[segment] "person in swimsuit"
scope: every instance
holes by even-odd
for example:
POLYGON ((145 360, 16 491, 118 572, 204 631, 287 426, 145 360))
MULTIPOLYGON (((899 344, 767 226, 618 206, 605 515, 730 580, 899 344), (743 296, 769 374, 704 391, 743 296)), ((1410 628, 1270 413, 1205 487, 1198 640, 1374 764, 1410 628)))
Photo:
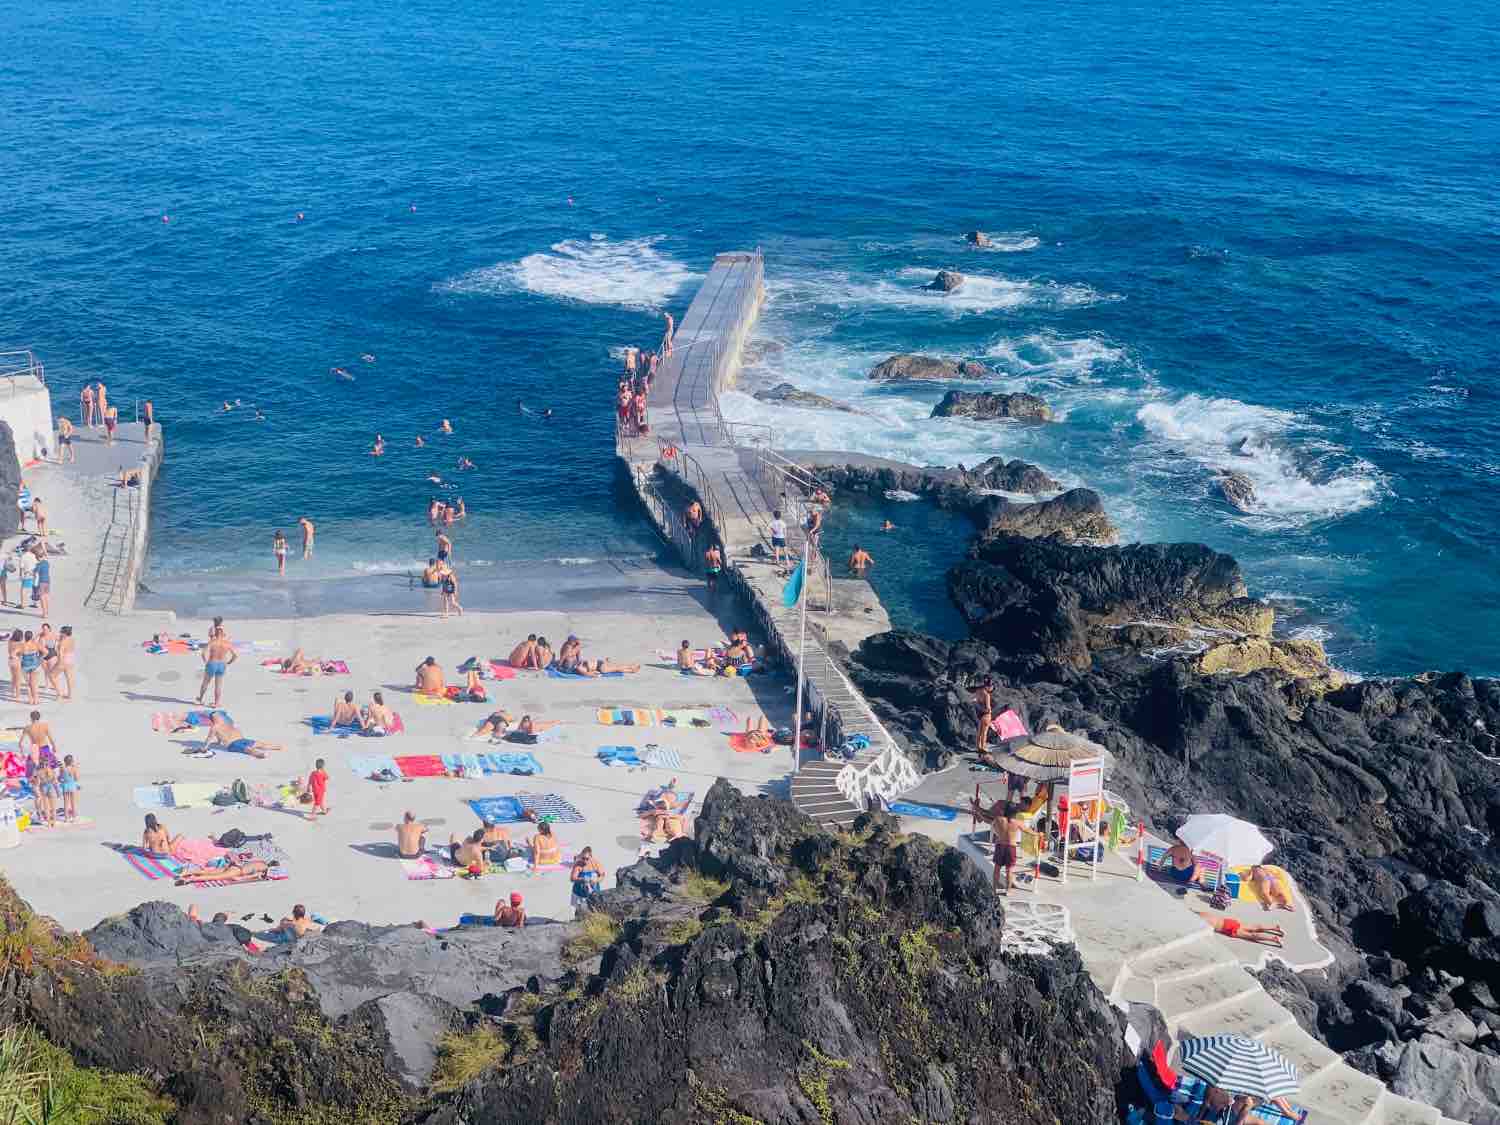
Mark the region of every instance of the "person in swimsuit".
POLYGON ((25 631, 21 645, 18 651, 21 672, 25 675, 29 703, 33 706, 37 706, 37 673, 42 661, 42 652, 31 631, 25 631))
POLYGON ((433 656, 428 656, 414 669, 415 679, 414 686, 418 693, 441 698, 446 695, 446 686, 443 672, 433 656))
POLYGON ((60 797, 57 770, 48 759, 41 759, 30 772, 30 783, 35 795, 34 802, 39 819, 49 827, 55 826, 57 814, 57 803, 60 797))
POLYGON ((994 850, 993 873, 993 888, 995 892, 1009 894, 1013 884, 1013 870, 1018 860, 1018 846, 1023 825, 1015 818, 1017 809, 1015 803, 1008 801, 998 802, 987 810, 976 799, 970 798, 970 815, 989 822, 994 850), (1003 869, 1005 877, 1005 888, 1001 892, 1001 873, 1003 869))
POLYGON ((31 513, 35 522, 36 535, 43 537, 48 535, 48 514, 40 496, 33 496, 31 507, 31 513))
POLYGON ((486 738, 497 739, 503 737, 508 731, 513 718, 503 711, 496 711, 483 720, 469 737, 474 738, 486 738))
POLYGON ((675 330, 673 316, 669 313, 664 313, 665 329, 661 346, 661 354, 665 357, 670 357, 673 353, 674 334, 675 330))
POLYGON ((456 867, 482 871, 484 862, 484 853, 482 843, 484 832, 481 828, 475 830, 468 836, 462 839, 455 835, 451 837, 448 847, 450 862, 456 867))
POLYGON ((517 644, 509 655, 508 662, 512 667, 520 669, 532 667, 531 660, 537 645, 537 634, 530 634, 525 640, 517 644))
POLYGON ((464 612, 458 598, 458 580, 455 572, 450 568, 443 574, 440 587, 442 605, 441 619, 447 620, 450 610, 461 616, 464 612))
POLYGON ((563 643, 556 656, 555 665, 557 669, 564 672, 577 673, 581 655, 581 641, 574 635, 570 635, 563 643))
POLYGON ((399 857, 405 859, 417 859, 426 848, 427 826, 419 821, 411 811, 406 811, 401 822, 395 828, 399 857))
POLYGON ((705 573, 708 592, 711 597, 717 593, 719 580, 723 564, 722 554, 717 543, 711 545, 705 552, 705 573))
POLYGON ((1284 930, 1279 926, 1271 926, 1251 924, 1229 916, 1203 911, 1195 911, 1216 933, 1228 937, 1280 948, 1284 939, 1284 930))
POLYGON ((20 701, 20 687, 22 671, 22 663, 20 655, 24 636, 22 630, 16 628, 10 635, 7 646, 8 650, 8 660, 11 679, 12 693, 12 700, 20 701))
POLYGON ((18 607, 25 609, 31 602, 31 595, 34 588, 36 564, 36 555, 30 551, 21 551, 17 562, 20 578, 20 591, 18 607))
POLYGON ((748 745, 753 749, 768 753, 770 748, 774 741, 769 722, 763 713, 754 719, 747 717, 744 734, 748 745))
POLYGON ((773 564, 782 569, 787 561, 787 526, 780 509, 775 509, 772 514, 773 518, 770 524, 770 533, 773 557, 773 564))
POLYGON ((255 740, 245 736, 242 731, 227 721, 220 711, 211 714, 209 730, 204 739, 203 748, 208 749, 212 745, 217 745, 230 752, 243 753, 256 758, 263 759, 268 751, 283 751, 284 745, 255 740))
POLYGON ((594 856, 591 847, 586 846, 576 856, 569 875, 573 896, 583 899, 590 898, 602 889, 602 883, 605 873, 602 866, 594 856))
POLYGON ((56 666, 50 678, 54 691, 58 688, 57 679, 60 675, 66 689, 59 693, 62 700, 71 700, 74 691, 73 674, 76 663, 76 643, 71 625, 66 625, 61 628, 56 650, 57 655, 56 666))
POLYGON ((1163 855, 1159 865, 1163 873, 1167 878, 1181 885, 1178 894, 1186 894, 1187 887, 1195 883, 1199 875, 1197 860, 1190 847, 1179 838, 1174 838, 1174 843, 1163 855))
POLYGON ((269 879, 270 869, 278 865, 278 861, 267 861, 255 858, 243 857, 233 861, 227 861, 221 865, 206 865, 182 868, 173 884, 178 886, 214 882, 247 880, 251 878, 269 879))
POLYGON ((331 726, 335 728, 345 727, 362 728, 363 725, 359 709, 354 701, 354 692, 346 691, 341 699, 336 699, 332 713, 331 726))
POLYGON ((278 528, 273 536, 273 551, 276 557, 278 576, 284 576, 286 569, 286 560, 288 548, 288 543, 282 531, 278 528))
POLYGON ((440 581, 438 559, 432 558, 422 572, 421 583, 424 588, 438 588, 440 581))
POLYGON ((561 860, 561 843, 555 835, 549 822, 544 821, 538 824, 536 833, 525 841, 532 852, 532 865, 538 867, 558 864, 561 860))
POLYGON ((44 548, 39 543, 35 552, 37 559, 34 576, 34 594, 42 616, 47 616, 50 611, 50 572, 51 562, 46 556, 44 548))
POLYGON ((452 555, 453 545, 451 540, 442 530, 436 531, 436 553, 438 561, 448 561, 452 555))
POLYGON ((302 558, 306 560, 311 558, 313 550, 315 535, 315 524, 305 516, 298 519, 298 523, 302 534, 302 558))
POLYGON ((868 568, 873 565, 873 558, 861 546, 856 544, 848 560, 848 567, 852 575, 863 579, 868 568))
POLYGON ((539 636, 534 650, 532 667, 539 670, 547 667, 554 659, 553 650, 544 636, 539 636))
POLYGON ((494 925, 503 928, 523 928, 526 924, 527 915, 524 905, 523 895, 519 892, 510 892, 508 903, 504 900, 497 900, 493 916, 494 925))
POLYGON ((511 839, 508 830, 495 822, 485 819, 482 823, 481 845, 487 849, 501 848, 506 854, 510 851, 511 839))
POLYGON ((683 639, 676 655, 677 666, 681 671, 701 676, 711 676, 715 674, 716 670, 711 663, 697 661, 688 639, 683 639))
POLYGON ((1264 910, 1269 911, 1273 905, 1288 912, 1296 910, 1282 882, 1276 878, 1272 871, 1261 865, 1253 865, 1249 872, 1248 883, 1261 903, 1264 910))
POLYGON ((896 526, 888 519, 883 522, 883 523, 880 529, 883 532, 888 532, 896 530, 896 526))
POLYGON ((74 427, 68 418, 62 416, 58 421, 57 432, 58 454, 58 463, 76 462, 76 452, 73 447, 74 427))
POLYGON ((104 412, 104 423, 106 434, 106 444, 112 446, 114 443, 116 430, 118 423, 118 408, 111 406, 104 412))
POLYGON ((704 513, 700 502, 695 499, 686 508, 684 514, 684 522, 691 538, 695 541, 704 521, 704 513))
POLYGON ((364 711, 363 728, 366 734, 381 736, 387 735, 395 724, 395 715, 384 702, 382 692, 376 690, 372 695, 372 702, 364 711))
POLYGON ((809 512, 805 525, 805 533, 810 554, 816 554, 820 549, 823 514, 820 508, 812 508, 809 512))
POLYGON ((369 454, 374 457, 382 457, 385 450, 385 443, 382 435, 377 432, 369 454))
POLYGON ((987 745, 993 718, 993 679, 986 675, 974 690, 972 700, 978 725, 976 747, 979 759, 987 764, 993 764, 987 745))
POLYGON ((60 775, 60 790, 64 804, 63 815, 64 820, 74 820, 78 819, 77 802, 77 794, 81 787, 79 770, 72 755, 66 755, 60 775))
POLYGON ((145 400, 143 404, 143 414, 142 418, 148 437, 151 426, 155 425, 154 412, 154 405, 152 400, 145 400))
POLYGON ((440 429, 443 434, 450 435, 454 432, 453 428, 449 419, 445 418, 441 422, 440 429))
POLYGON ((323 671, 321 661, 307 658, 303 649, 299 646, 290 657, 282 659, 280 666, 281 673, 292 675, 319 674, 323 671))
POLYGON ((228 666, 237 660, 237 653, 221 629, 216 628, 211 633, 209 642, 202 651, 202 658, 204 662, 204 674, 196 700, 200 705, 211 682, 214 690, 213 706, 217 708, 221 704, 223 678, 228 666))
POLYGON ((105 421, 108 407, 106 386, 101 380, 96 384, 95 393, 95 402, 96 418, 102 425, 105 421))
POLYGON ((94 424, 95 410, 95 403, 93 385, 85 384, 80 393, 81 424, 87 428, 92 428, 94 424))
POLYGON ((155 814, 147 814, 144 819, 144 827, 141 848, 147 854, 160 857, 170 856, 173 848, 182 840, 182 836, 171 836, 167 829, 161 824, 155 814))

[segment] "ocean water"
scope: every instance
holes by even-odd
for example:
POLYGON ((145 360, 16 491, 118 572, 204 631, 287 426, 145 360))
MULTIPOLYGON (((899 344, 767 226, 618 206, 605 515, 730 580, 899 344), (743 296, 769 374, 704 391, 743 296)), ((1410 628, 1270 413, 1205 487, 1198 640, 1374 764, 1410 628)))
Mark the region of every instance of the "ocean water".
MULTIPOLYGON (((168 461, 153 516, 153 577, 269 568, 271 532, 309 513, 321 526, 318 558, 293 572, 317 576, 408 568, 431 550, 423 510, 434 490, 461 494, 475 515, 457 534, 460 561, 492 567, 651 554, 657 546, 625 502, 611 457, 612 349, 657 338, 662 309, 680 313, 715 250, 763 246, 771 296, 746 390, 785 379, 864 409, 855 417, 774 408, 733 395, 726 412, 775 424, 787 446, 853 448, 931 464, 1018 455, 1101 492, 1127 539, 1197 539, 1237 555, 1255 591, 1279 600, 1285 629, 1324 638, 1338 664, 1368 675, 1442 666, 1500 673, 1500 542, 1493 491, 1500 475, 1500 212, 1493 171, 1500 162, 1500 9, 1493 5, 1294 3, 907 4, 890 11, 840 3, 461 10, 431 2, 197 7, 79 0, 0 7, 1 347, 35 346, 61 398, 100 377, 124 407, 149 396, 168 425, 168 461), (943 388, 872 388, 862 377, 874 360, 913 349, 986 360, 995 387, 1040 392, 1062 421, 1031 428, 926 419, 943 388), (1250 475, 1262 505, 1247 515, 1218 500, 1211 476, 1222 465, 1250 475), (941 266, 970 275, 949 298, 919 288, 941 266), (991 251, 967 249, 960 234, 977 226, 997 236, 991 251), (456 433, 414 448, 446 416, 456 433), (516 400, 555 411, 549 422, 519 412, 516 400), (377 431, 390 443, 383 459, 366 454, 377 431)), ((962 551, 955 528, 929 527, 910 571, 902 618, 927 625, 942 563, 962 551)))

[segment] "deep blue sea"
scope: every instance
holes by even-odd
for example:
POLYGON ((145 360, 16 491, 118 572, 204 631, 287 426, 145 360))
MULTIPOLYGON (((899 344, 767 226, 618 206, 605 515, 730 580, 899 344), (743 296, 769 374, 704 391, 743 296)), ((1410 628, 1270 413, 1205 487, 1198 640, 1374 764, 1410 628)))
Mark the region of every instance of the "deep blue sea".
MULTIPOLYGON (((101 377, 122 405, 150 396, 168 427, 168 460, 153 514, 154 573, 270 568, 269 535, 307 512, 320 522, 320 557, 295 572, 319 575, 404 567, 427 556, 427 473, 453 478, 475 516, 459 535, 460 558, 501 568, 537 560, 651 553, 654 543, 622 501, 611 448, 612 349, 657 338, 662 309, 681 313, 716 250, 763 246, 771 295, 746 389, 782 379, 859 405, 859 417, 780 409, 732 395, 725 412, 775 424, 789 447, 851 448, 934 464, 1016 455, 1101 492, 1127 539, 1198 539, 1239 557, 1254 591, 1278 599, 1285 629, 1324 638, 1337 663, 1365 675, 1455 667, 1500 674, 1500 385, 1500 4, 1147 2, 678 5, 480 6, 372 1, 262 6, 80 0, 0 7, 0 347, 36 347, 60 398, 101 377), (996 387, 1042 393, 1063 419, 1040 429, 926 419, 942 388, 870 388, 862 378, 873 360, 916 349, 989 361, 996 387), (1226 464, 1252 477, 1262 506, 1246 515, 1218 500, 1211 473, 1226 464), (970 275, 959 294, 938 298, 919 287, 945 265, 970 275), (996 236, 993 250, 969 250, 960 235, 977 226, 996 236), (556 412, 548 423, 518 413, 515 400, 556 412), (447 416, 456 433, 413 448, 447 416), (365 452, 379 431, 391 450, 378 461, 365 452)), ((939 584, 967 529, 925 512, 876 545, 877 577, 900 620, 951 630, 939 584)))

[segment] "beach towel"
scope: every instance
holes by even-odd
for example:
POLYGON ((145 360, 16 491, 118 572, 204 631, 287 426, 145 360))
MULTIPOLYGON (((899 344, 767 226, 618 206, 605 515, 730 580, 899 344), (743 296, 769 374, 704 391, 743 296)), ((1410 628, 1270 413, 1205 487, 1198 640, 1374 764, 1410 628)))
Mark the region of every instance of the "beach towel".
MULTIPOLYGON (((1264 901, 1252 886, 1250 878, 1251 866, 1247 865, 1230 868, 1230 873, 1237 876, 1241 890, 1238 897, 1257 902, 1266 907, 1272 907, 1274 903, 1264 901)), ((1274 884, 1278 886, 1289 902, 1296 903, 1296 897, 1290 876, 1282 867, 1274 865, 1262 865, 1262 869, 1269 874, 1274 884)))
POLYGON ((490 677, 499 680, 507 680, 514 679, 518 671, 507 662, 492 660, 488 664, 490 677))
POLYGON ((454 701, 449 699, 445 696, 435 696, 420 692, 415 692, 413 695, 414 702, 420 706, 442 706, 453 705, 454 701))
POLYGON ((583 823, 586 819, 579 810, 563 797, 555 794, 518 792, 516 796, 525 808, 533 810, 540 819, 548 819, 561 823, 583 823))
POLYGON ((309 716, 305 721, 315 735, 326 735, 331 734, 337 737, 344 738, 363 733, 362 728, 355 724, 343 724, 336 728, 332 725, 332 715, 309 716))
POLYGON ((729 734, 734 733, 744 725, 740 716, 733 710, 723 706, 717 705, 704 710, 704 717, 712 723, 717 723, 721 733, 729 734))
POLYGON ((347 662, 342 660, 324 660, 321 666, 324 674, 340 674, 345 675, 350 674, 350 668, 347 662))
POLYGON ((467 803, 481 820, 497 824, 518 823, 523 821, 523 804, 517 796, 502 795, 498 796, 468 799, 467 803))
POLYGON ((165 809, 170 807, 171 787, 160 785, 136 786, 133 791, 133 802, 139 809, 165 809))
POLYGON ((395 758, 395 764, 403 777, 442 777, 447 775, 441 757, 434 755, 416 755, 414 756, 399 756, 395 758))
POLYGON ((511 752, 503 753, 487 753, 478 755, 482 769, 487 774, 510 774, 526 776, 543 773, 542 763, 531 753, 511 752))
POLYGON ((359 777, 367 778, 384 770, 399 775, 400 771, 393 757, 382 755, 351 755, 347 760, 350 767, 359 777))
POLYGON ((1007 709, 994 717, 991 722, 991 731, 1002 740, 1007 740, 1027 736, 1029 732, 1018 714, 1012 709, 1007 709))
POLYGON ((590 676, 579 673, 563 671, 555 665, 549 665, 546 670, 548 678, 579 680, 586 680, 602 678, 623 678, 625 673, 621 672, 604 673, 596 676, 590 676))
POLYGON ((944 821, 953 821, 956 816, 956 811, 950 808, 906 801, 897 801, 890 804, 889 811, 894 814, 906 816, 932 819, 944 821))
POLYGON ((649 747, 639 752, 639 759, 645 765, 656 768, 671 769, 682 769, 684 764, 680 754, 677 750, 665 747, 649 747))
POLYGON ((217 782, 189 782, 185 783, 175 783, 167 787, 169 803, 166 807, 173 808, 183 808, 212 805, 214 797, 222 790, 224 784, 217 782))
POLYGON ((599 748, 595 755, 605 766, 639 766, 643 765, 634 746, 607 746, 599 748))
POLYGON ((451 684, 445 688, 445 697, 451 701, 457 703, 471 702, 476 703, 488 703, 488 696, 481 690, 478 698, 474 698, 465 685, 451 684))
POLYGON ((751 742, 749 734, 744 732, 729 734, 729 746, 738 753, 760 752, 767 753, 776 745, 769 741, 763 745, 757 745, 751 742))
POLYGON ((603 725, 626 726, 649 726, 656 725, 661 713, 651 709, 613 709, 601 708, 596 711, 597 721, 603 725))
POLYGON ((414 859, 401 859, 399 862, 408 881, 425 881, 451 879, 455 877, 457 871, 453 867, 439 863, 431 857, 425 855, 414 859))
POLYGON ((207 838, 190 838, 184 837, 177 840, 172 849, 172 857, 182 863, 195 866, 203 866, 222 859, 230 853, 230 849, 220 847, 207 838))
POLYGON ((489 915, 480 915, 469 913, 460 914, 457 925, 462 926, 466 925, 485 926, 495 926, 495 922, 493 916, 489 915))
POLYGON ((445 768, 451 776, 474 779, 482 776, 484 771, 481 763, 477 754, 445 754, 440 757, 445 768))
POLYGON ((123 848, 118 852, 126 861, 133 868, 149 880, 174 879, 181 870, 183 865, 170 857, 160 857, 151 855, 138 848, 123 848))
MULTIPOLYGON (((218 715, 222 720, 232 725, 233 721, 228 712, 223 710, 191 710, 180 716, 181 723, 194 728, 210 726, 213 715, 218 715)), ((151 717, 151 725, 153 730, 170 733, 179 725, 178 716, 169 712, 155 712, 151 717)))

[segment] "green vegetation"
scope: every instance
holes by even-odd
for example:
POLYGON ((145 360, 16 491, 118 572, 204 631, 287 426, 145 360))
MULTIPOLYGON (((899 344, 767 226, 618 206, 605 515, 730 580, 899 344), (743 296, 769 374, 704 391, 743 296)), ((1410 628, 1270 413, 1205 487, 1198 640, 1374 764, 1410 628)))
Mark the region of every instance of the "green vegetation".
POLYGON ((621 932, 621 925, 608 915, 600 912, 590 912, 584 916, 580 933, 565 944, 562 951, 564 961, 575 964, 597 956, 617 940, 621 932))
POLYGON ((802 1045, 810 1058, 799 1067, 797 1074, 798 1087, 813 1105, 824 1125, 834 1125, 835 1120, 833 1103, 828 1088, 829 1079, 836 1072, 849 1069, 850 1064, 844 1060, 825 1055, 809 1042, 804 1040, 802 1045))
POLYGON ((898 950, 905 971, 911 977, 920 978, 936 970, 941 960, 939 950, 932 944, 931 937, 939 931, 930 924, 925 924, 915 929, 904 932, 898 940, 898 950))
POLYGON ((682 896, 706 903, 714 902, 728 890, 728 883, 709 877, 697 871, 692 871, 683 880, 680 891, 682 896))
POLYGON ((727 1094, 723 1091, 699 1085, 694 1090, 697 1105, 704 1115, 703 1119, 717 1125, 765 1125, 761 1120, 739 1110, 731 1105, 727 1094))
POLYGON ((613 994, 620 999, 629 1002, 637 1002, 647 997, 658 983, 643 965, 636 964, 612 990, 613 994))
POLYGON ((504 1062, 510 1053, 510 1047, 498 1029, 490 1024, 483 1024, 471 1031, 449 1033, 439 1042, 437 1062, 430 1082, 435 1090, 446 1092, 457 1090, 490 1069, 504 1062))
POLYGON ((683 945, 695 938, 702 932, 703 924, 697 919, 683 919, 673 923, 666 930, 666 939, 670 945, 683 945))
POLYGON ((176 1109, 172 1102, 156 1094, 142 1077, 78 1067, 67 1052, 49 1042, 36 1030, 17 1025, 0 1032, 0 1125, 165 1125, 176 1109))
POLYGON ((788 907, 799 904, 814 904, 822 901, 823 895, 816 884, 805 874, 798 872, 788 882, 781 893, 771 898, 747 927, 747 931, 753 938, 763 934, 770 926, 788 907))

